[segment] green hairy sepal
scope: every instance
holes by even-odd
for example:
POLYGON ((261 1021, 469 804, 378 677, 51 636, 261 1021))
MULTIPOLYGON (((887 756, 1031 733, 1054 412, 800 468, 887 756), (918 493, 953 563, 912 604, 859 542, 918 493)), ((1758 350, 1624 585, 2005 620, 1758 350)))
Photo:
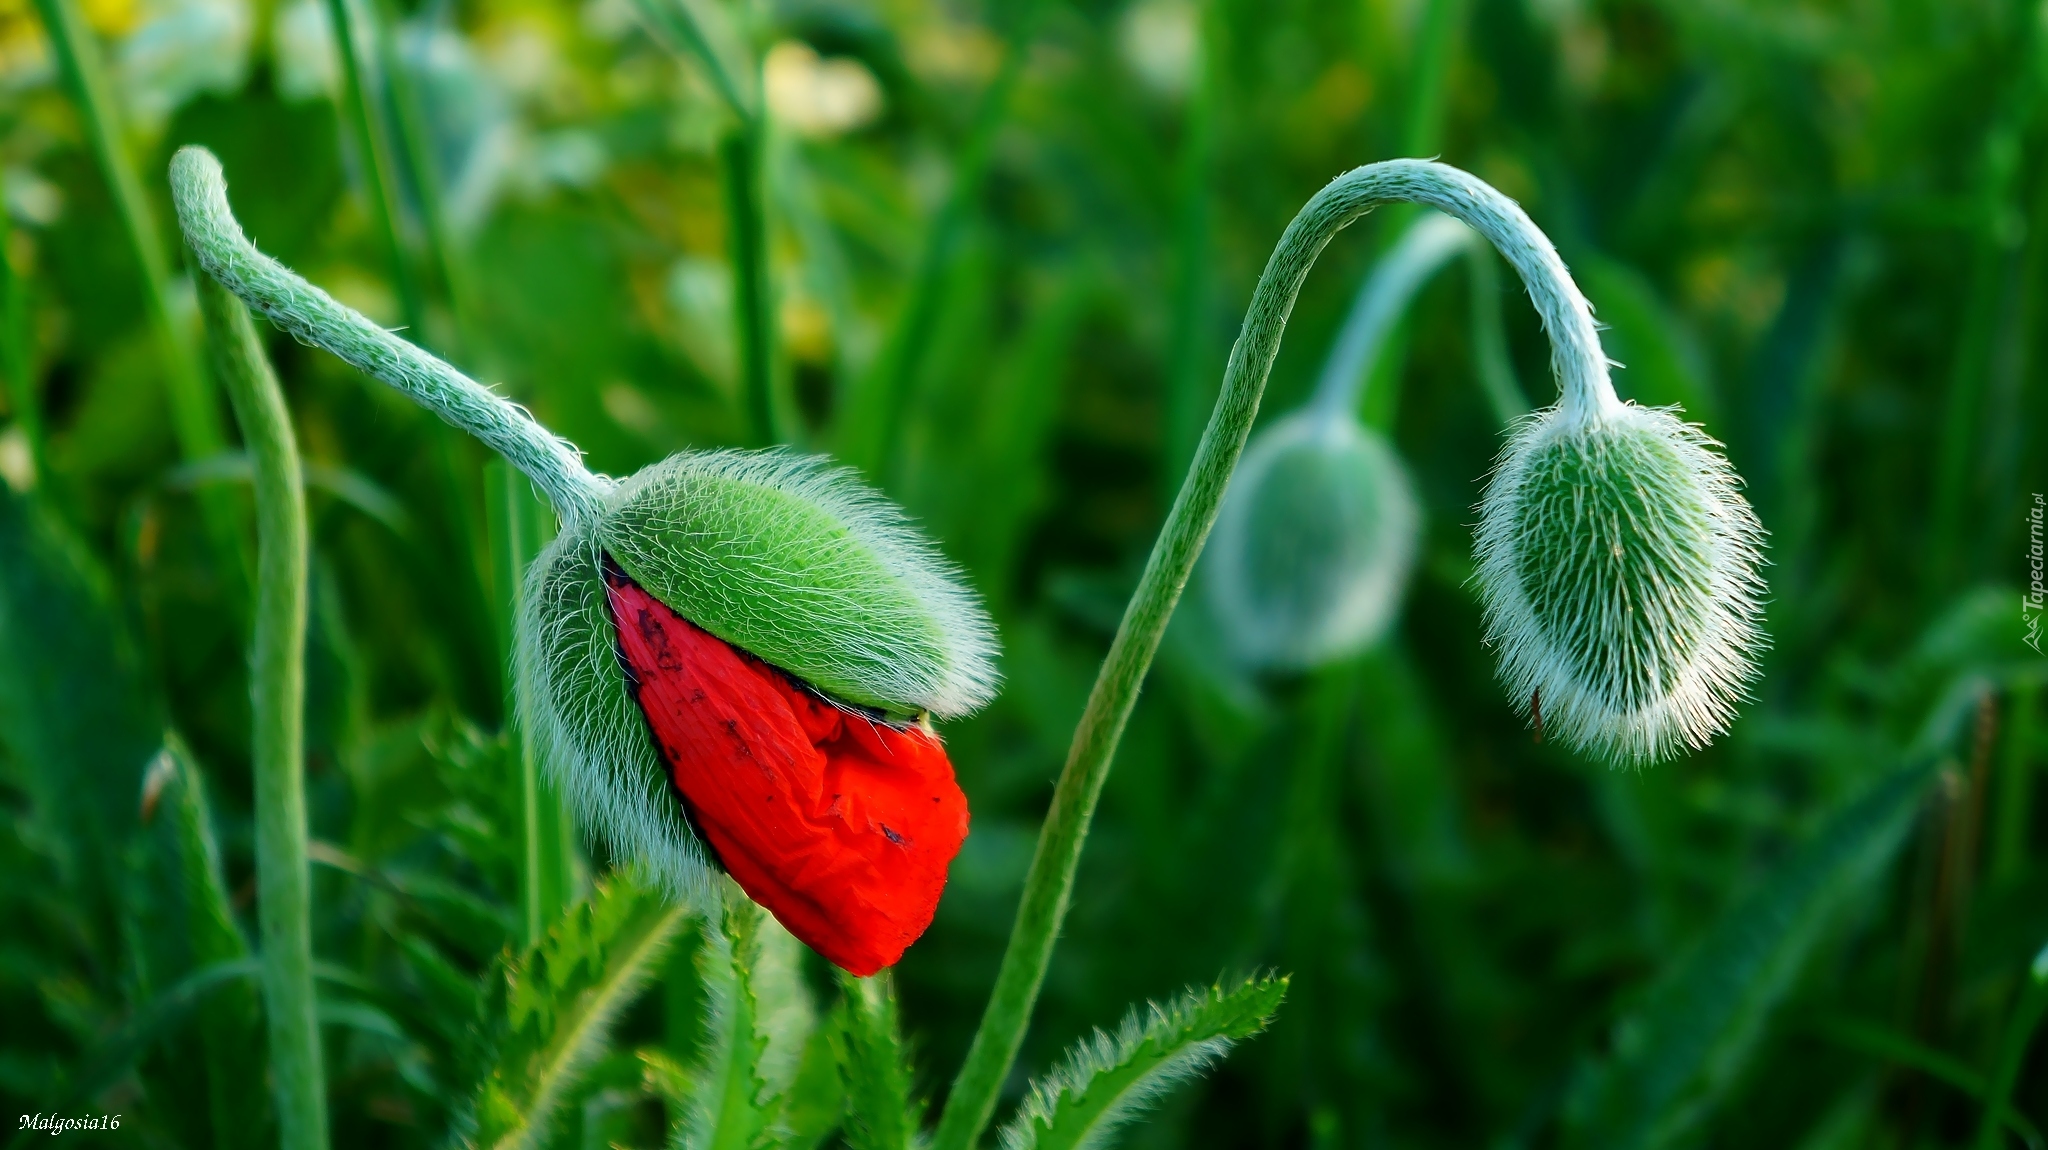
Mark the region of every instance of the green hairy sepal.
POLYGON ((642 859, 679 895, 703 899, 710 871, 674 799, 642 717, 625 688, 601 573, 605 555, 684 619, 845 702, 905 717, 927 713, 941 718, 966 714, 992 698, 996 685, 994 628, 953 568, 885 500, 820 460, 783 451, 686 452, 645 469, 607 491, 596 514, 571 522, 535 562, 520 603, 517 643, 519 706, 555 781, 578 808, 586 825, 601 828, 621 854, 642 859))
POLYGON ((1209 544, 1206 575, 1210 602, 1235 653, 1248 664, 1290 668, 1308 667, 1352 653, 1376 641, 1393 619, 1415 554, 1420 518, 1413 487, 1398 456, 1382 437, 1348 419, 1329 418, 1313 410, 1292 414, 1262 431, 1247 449, 1227 493, 1209 544))
POLYGON ((1761 647, 1761 527, 1739 491, 1739 479, 1711 439, 1670 411, 1613 402, 1577 419, 1554 408, 1533 414, 1513 433, 1484 495, 1474 549, 1489 641, 1500 653, 1499 677, 1522 712, 1540 711, 1543 731, 1614 762, 1644 763, 1703 746, 1726 727, 1757 671, 1753 653, 1761 647))

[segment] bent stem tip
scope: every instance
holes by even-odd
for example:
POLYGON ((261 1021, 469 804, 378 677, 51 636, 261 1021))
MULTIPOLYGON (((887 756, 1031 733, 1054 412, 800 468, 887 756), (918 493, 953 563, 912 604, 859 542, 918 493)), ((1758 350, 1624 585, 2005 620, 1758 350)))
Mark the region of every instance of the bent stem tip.
POLYGON ((547 431, 525 409, 501 397, 443 361, 371 322, 254 247, 243 233, 228 204, 225 176, 217 159, 203 147, 180 148, 169 166, 172 196, 187 243, 207 274, 300 341, 318 346, 402 392, 449 423, 472 434, 529 476, 568 522, 593 517, 610 488, 609 481, 586 470, 576 446, 547 431))

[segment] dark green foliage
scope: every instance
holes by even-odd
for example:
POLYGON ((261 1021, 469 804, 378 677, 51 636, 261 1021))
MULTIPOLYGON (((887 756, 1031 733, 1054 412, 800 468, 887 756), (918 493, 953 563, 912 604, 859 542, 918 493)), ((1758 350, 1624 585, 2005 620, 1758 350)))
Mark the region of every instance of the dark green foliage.
POLYGON ((1618 1024, 1613 1051, 1586 1075, 1567 1111, 1574 1146, 1623 1148, 1666 1146, 1687 1133, 1727 1090, 1765 1026, 1806 965, 1807 957, 1845 905, 1857 899, 1893 854, 1933 773, 1931 764, 1917 763, 1898 771, 1823 825, 1806 845, 1767 876, 1753 894, 1737 904, 1646 995, 1643 1002, 1618 1024))

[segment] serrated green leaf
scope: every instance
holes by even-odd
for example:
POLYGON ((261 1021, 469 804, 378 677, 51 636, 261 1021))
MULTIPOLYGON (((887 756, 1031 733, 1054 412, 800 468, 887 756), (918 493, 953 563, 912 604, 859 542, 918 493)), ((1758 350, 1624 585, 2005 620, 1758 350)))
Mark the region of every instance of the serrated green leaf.
POLYGON ((842 974, 839 980, 845 995, 835 1012, 832 1043, 844 1089, 845 1109, 843 1137, 850 1150, 907 1150, 913 1144, 922 1118, 922 1105, 912 1096, 913 1072, 900 1033, 900 1021, 891 977, 887 971, 866 980, 842 974))
POLYGON ((815 1027, 805 1044, 795 1077, 784 1097, 782 1123, 787 1133, 782 1144, 789 1150, 813 1150, 840 1127, 845 1111, 845 1091, 835 1050, 838 1021, 836 1017, 828 1024, 815 1027))
POLYGON ((568 909, 537 946, 514 958, 508 955, 488 977, 483 998, 488 1050, 472 1109, 456 1132, 458 1140, 467 1146, 512 1148, 542 1145, 555 1115, 593 1061, 607 1048, 614 1020, 635 999, 689 913, 625 873, 615 873, 597 886, 589 899, 568 909))
POLYGON ((1673 965, 1619 1030, 1614 1055, 1585 1076, 1566 1114, 1570 1145, 1613 1150, 1667 1145, 1709 1113, 1746 1061, 1774 1008, 1784 999, 1838 912, 1864 889, 1894 853, 1935 770, 1924 761, 1895 772, 1838 813, 1748 897, 1735 905, 1691 952, 1673 965))
POLYGON ((782 1120, 783 1099, 795 1080, 807 1038, 815 1022, 814 1009, 800 977, 801 946, 781 926, 728 883, 721 930, 706 930, 697 963, 707 996, 704 1054, 691 1078, 690 1093, 675 1134, 676 1143, 691 1150, 745 1150, 784 1143, 789 1132, 782 1120))
POLYGON ((1180 1082, 1198 1074, 1222 1058, 1236 1041, 1264 1029, 1286 993, 1288 980, 1283 977, 1255 977, 1227 990, 1220 983, 1205 989, 1193 988, 1165 1005, 1153 1003, 1131 1010, 1114 1036, 1100 1030, 1071 1048, 1065 1061, 1049 1075, 1035 1082, 1020 1111, 1000 1133, 1001 1150, 1088 1150, 1107 1145, 1117 1128, 1180 1082))

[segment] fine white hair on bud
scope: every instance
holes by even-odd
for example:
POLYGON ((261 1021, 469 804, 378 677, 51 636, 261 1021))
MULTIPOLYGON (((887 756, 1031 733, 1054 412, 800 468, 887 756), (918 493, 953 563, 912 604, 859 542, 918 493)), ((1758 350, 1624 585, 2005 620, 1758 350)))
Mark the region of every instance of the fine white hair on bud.
POLYGON ((1205 574, 1210 606, 1231 650, 1248 665, 1287 669, 1310 667, 1360 650, 1379 639, 1395 616, 1416 549, 1421 517, 1413 488, 1399 457, 1383 437, 1348 418, 1331 418, 1314 409, 1291 414, 1262 430, 1242 456, 1209 541, 1205 574))
POLYGON ((1474 547, 1488 642, 1498 650, 1498 675, 1523 714, 1539 714, 1542 731, 1615 763, 1644 763, 1703 746, 1726 728, 1757 672, 1755 654, 1766 642, 1760 630, 1762 529, 1739 489, 1741 482, 1712 439, 1671 411, 1618 402, 1610 395, 1576 414, 1558 406, 1534 413, 1513 432, 1484 493, 1474 547))
POLYGON ((710 897, 704 852, 685 821, 622 670, 602 569, 607 558, 678 616, 840 702, 903 718, 963 715, 988 702, 998 686, 993 625, 958 573, 891 504, 823 460, 772 450, 686 452, 645 469, 610 489, 595 514, 571 523, 536 560, 523 587, 517 631, 518 705, 526 728, 561 789, 621 855, 643 859, 681 897, 710 897))

